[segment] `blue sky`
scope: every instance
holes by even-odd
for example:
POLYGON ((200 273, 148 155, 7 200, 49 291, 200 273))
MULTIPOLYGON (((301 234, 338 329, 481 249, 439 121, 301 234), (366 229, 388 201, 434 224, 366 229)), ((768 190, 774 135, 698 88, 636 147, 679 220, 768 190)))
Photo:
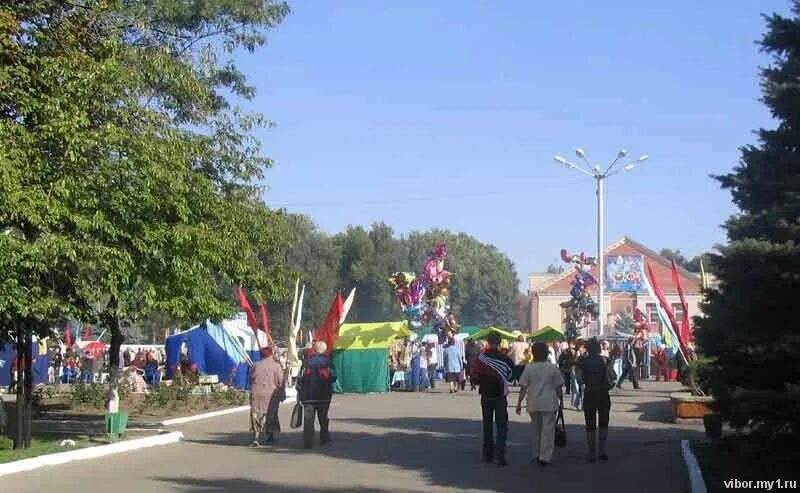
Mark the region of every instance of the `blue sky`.
POLYGON ((552 156, 559 153, 573 160, 575 147, 584 147, 591 158, 606 165, 622 146, 634 157, 648 153, 651 159, 639 169, 612 177, 607 184, 607 242, 627 235, 655 249, 671 247, 693 256, 725 239, 720 225, 734 210, 729 197, 708 175, 728 171, 738 162, 738 146, 754 142, 753 129, 773 124, 761 102, 756 70, 770 61, 754 44, 765 28, 760 13, 789 10, 788 0, 633 1, 491 2, 467 1, 407 2, 315 0, 292 3, 293 14, 271 35, 269 46, 239 59, 259 93, 247 108, 263 112, 279 126, 259 132, 265 153, 277 161, 267 177, 267 203, 310 215, 325 232, 338 232, 347 226, 386 221, 399 233, 436 227, 466 232, 508 253, 522 278, 557 261, 560 249, 595 251, 596 203, 593 180, 554 164, 552 156))

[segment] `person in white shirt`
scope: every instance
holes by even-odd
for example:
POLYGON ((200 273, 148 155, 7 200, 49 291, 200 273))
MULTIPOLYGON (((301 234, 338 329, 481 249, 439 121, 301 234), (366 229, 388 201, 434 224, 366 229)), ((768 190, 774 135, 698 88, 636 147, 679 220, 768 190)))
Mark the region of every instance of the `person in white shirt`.
POLYGON ((428 374, 429 381, 431 390, 435 388, 435 382, 436 374, 438 367, 438 359, 437 348, 435 344, 431 342, 428 342, 425 347, 427 352, 428 374))
POLYGON ((520 392, 516 410, 517 414, 521 414, 522 401, 527 395, 527 410, 531 418, 532 428, 532 447, 533 457, 540 466, 547 466, 553 457, 556 420, 556 413, 559 408, 562 395, 563 377, 558 367, 548 361, 548 346, 543 343, 536 343, 533 347, 533 356, 534 362, 526 367, 520 378, 520 392))

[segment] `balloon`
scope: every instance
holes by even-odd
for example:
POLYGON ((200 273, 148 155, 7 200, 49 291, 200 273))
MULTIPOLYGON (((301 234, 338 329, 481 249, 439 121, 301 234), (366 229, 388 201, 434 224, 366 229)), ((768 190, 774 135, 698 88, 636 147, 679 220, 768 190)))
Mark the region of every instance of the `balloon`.
POLYGON ((444 262, 448 252, 445 243, 437 243, 430 255, 426 260, 419 275, 408 272, 394 272, 388 280, 402 309, 413 327, 418 328, 417 325, 432 323, 436 331, 441 335, 443 328, 458 329, 458 325, 450 312, 448 302, 450 282, 453 274, 444 268, 444 262))

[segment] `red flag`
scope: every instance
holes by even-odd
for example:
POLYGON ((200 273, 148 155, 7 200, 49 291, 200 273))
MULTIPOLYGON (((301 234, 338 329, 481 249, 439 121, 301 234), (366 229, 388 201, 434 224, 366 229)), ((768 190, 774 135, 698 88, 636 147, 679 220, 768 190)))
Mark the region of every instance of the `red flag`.
POLYGON ((264 303, 260 304, 259 305, 261 321, 262 328, 266 334, 268 343, 271 344, 272 340, 271 333, 269 325, 269 321, 268 314, 264 303))
POLYGON ((248 324, 255 335, 257 344, 260 350, 261 348, 260 340, 258 337, 258 324, 254 313, 251 307, 248 299, 246 294, 243 289, 239 286, 237 291, 240 305, 245 312, 247 317, 248 324))
POLYGON ((675 260, 673 258, 672 263, 672 279, 677 289, 680 299, 684 316, 681 322, 680 333, 680 337, 683 342, 686 343, 690 342, 693 338, 690 327, 688 312, 688 305, 685 299, 683 291, 680 282, 680 278, 675 260))
POLYGON ((66 347, 69 348, 72 346, 72 338, 71 331, 72 333, 71 321, 67 320, 65 330, 65 339, 64 339, 66 347))
POLYGON ((647 274, 654 292, 660 304, 666 313, 672 326, 673 332, 677 335, 679 344, 684 354, 687 354, 686 349, 685 342, 681 336, 674 314, 670 306, 667 302, 663 292, 655 276, 649 263, 645 262, 646 264, 647 274))
POLYGON ((325 320, 320 328, 314 334, 314 339, 326 342, 327 346, 326 354, 331 355, 335 342, 338 336, 340 322, 344 303, 340 289, 336 295, 330 308, 325 320))

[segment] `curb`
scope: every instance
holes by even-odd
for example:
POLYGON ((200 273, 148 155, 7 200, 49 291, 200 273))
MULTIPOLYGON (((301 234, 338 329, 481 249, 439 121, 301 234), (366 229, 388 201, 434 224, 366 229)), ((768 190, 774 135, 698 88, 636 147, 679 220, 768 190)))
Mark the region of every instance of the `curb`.
POLYGON ((0 464, 0 477, 11 474, 33 470, 43 467, 63 464, 71 462, 97 458, 119 453, 178 442, 182 440, 184 436, 180 431, 138 439, 129 440, 111 444, 91 447, 65 452, 44 455, 3 464, 0 464))
MULTIPOLYGON (((226 415, 250 410, 250 405, 246 405, 228 409, 178 418, 169 419, 158 423, 161 426, 170 426, 198 421, 226 415)), ((296 403, 296 398, 293 396, 289 396, 280 404, 296 403)))
POLYGON ((707 491, 700 467, 694 454, 691 448, 688 440, 682 440, 681 443, 682 455, 687 468, 690 484, 690 489, 691 493, 706 493, 707 491))

